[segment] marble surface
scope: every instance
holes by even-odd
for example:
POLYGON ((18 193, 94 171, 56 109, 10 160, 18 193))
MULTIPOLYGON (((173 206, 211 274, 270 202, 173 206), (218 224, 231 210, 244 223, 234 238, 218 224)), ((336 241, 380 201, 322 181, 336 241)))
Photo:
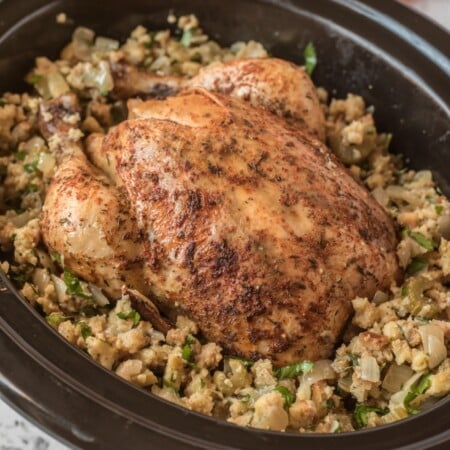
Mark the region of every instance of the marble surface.
POLYGON ((69 447, 67 447, 45 433, 18 414, 5 403, 0 400, 0 450, 69 450, 69 447))
MULTIPOLYGON (((0 450, 69 450, 69 448, 48 435, 19 415, 5 403, 0 398, 0 450)), ((399 0, 403 3, 418 10, 432 18, 446 28, 449 29, 450 25, 450 0, 399 0)))

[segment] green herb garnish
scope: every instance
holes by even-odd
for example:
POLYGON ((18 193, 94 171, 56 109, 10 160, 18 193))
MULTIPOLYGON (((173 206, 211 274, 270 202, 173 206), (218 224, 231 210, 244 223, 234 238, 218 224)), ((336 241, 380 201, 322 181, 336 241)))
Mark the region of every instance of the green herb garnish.
POLYGON ((357 405, 354 411, 354 416, 357 428, 362 428, 368 425, 367 413, 374 412, 381 416, 385 415, 389 412, 389 408, 381 408, 372 406, 364 405, 357 405))
POLYGON ((163 386, 171 390, 178 396, 179 396, 179 394, 178 390, 173 383, 165 379, 163 379, 163 386))
POLYGON ((180 41, 181 44, 186 47, 190 47, 193 35, 193 30, 191 29, 189 29, 184 31, 180 41))
POLYGON ((137 326, 139 323, 141 319, 141 317, 140 315, 137 311, 132 309, 130 312, 126 313, 123 312, 117 313, 117 317, 124 320, 132 319, 133 323, 133 326, 137 326))
POLYGON ((303 53, 305 60, 305 69, 307 73, 311 76, 316 66, 317 62, 317 58, 315 48, 312 42, 309 42, 305 48, 303 53))
POLYGON ((431 251, 437 248, 437 244, 432 240, 425 237, 422 233, 418 232, 411 231, 409 228, 404 228, 402 231, 402 237, 409 237, 415 241, 421 246, 427 250, 431 251))
POLYGON ((27 82, 32 85, 35 85, 42 81, 43 77, 41 75, 35 74, 30 74, 26 79, 27 82))
POLYGON ((39 160, 37 159, 31 163, 25 164, 24 166, 24 170, 28 173, 33 173, 37 171, 38 164, 39 160))
POLYGON ((250 394, 247 394, 243 396, 239 399, 242 403, 248 403, 251 399, 251 398, 250 394))
POLYGON ((71 295, 91 300, 93 298, 92 295, 86 294, 83 290, 80 280, 69 270, 65 267, 63 278, 64 282, 66 285, 66 292, 71 295))
POLYGON ((437 215, 441 215, 441 213, 442 213, 444 209, 443 205, 435 205, 435 211, 437 215))
POLYGON ((295 395, 288 389, 284 386, 279 385, 281 386, 278 386, 273 390, 279 392, 282 396, 284 400, 284 407, 287 409, 291 406, 295 399, 295 395))
POLYGON ((78 324, 80 328, 81 335, 83 338, 84 339, 88 339, 86 338, 92 335, 92 331, 90 327, 86 322, 80 321, 78 324))
POLYGON ((52 314, 46 316, 45 318, 46 320, 49 324, 50 325, 55 328, 57 327, 63 322, 69 319, 70 318, 60 313, 50 313, 52 314))
POLYGON ((189 343, 185 343, 182 350, 182 357, 186 362, 190 362, 190 361, 192 357, 192 349, 189 343))
MULTIPOLYGON (((25 275, 22 273, 14 273, 12 274, 11 275, 11 279, 18 282, 25 282, 25 275)), ((15 235, 14 236, 15 238, 15 235)))
POLYGON ((4 107, 6 104, 6 102, 4 100, 0 99, 0 107, 4 107))
POLYGON ((410 390, 407 394, 404 399, 404 404, 405 408, 410 415, 416 414, 420 411, 411 407, 411 403, 420 395, 424 393, 430 386, 431 383, 429 378, 431 373, 426 373, 428 374, 423 375, 417 385, 410 390))
POLYGON ((408 289, 407 285, 403 285, 401 288, 401 296, 404 297, 408 295, 408 289))
POLYGON ((30 183, 26 185, 25 190, 26 193, 33 193, 38 191, 38 187, 37 185, 33 183, 30 183))
POLYGON ((415 257, 411 262, 406 269, 406 273, 409 275, 413 275, 419 272, 426 267, 428 263, 426 262, 428 261, 423 258, 419 257, 415 257))
POLYGON ((57 262, 60 266, 61 264, 61 255, 59 253, 55 252, 51 252, 50 255, 52 261, 57 262))
POLYGON ((311 361, 305 360, 300 362, 278 368, 275 370, 275 374, 279 380, 290 378, 294 378, 300 375, 308 373, 312 371, 314 365, 311 361))
POLYGON ((27 155, 27 152, 23 150, 22 150, 15 152, 14 156, 17 161, 23 161, 27 155))

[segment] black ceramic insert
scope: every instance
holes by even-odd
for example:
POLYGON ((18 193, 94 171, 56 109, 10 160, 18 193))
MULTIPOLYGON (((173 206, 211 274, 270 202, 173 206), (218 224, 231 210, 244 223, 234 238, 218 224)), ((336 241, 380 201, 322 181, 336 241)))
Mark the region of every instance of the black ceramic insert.
MULTIPOLYGON (((310 39, 315 43, 319 61, 313 80, 336 96, 354 92, 363 95, 369 104, 374 104, 378 129, 394 133, 393 150, 405 154, 413 168, 431 169, 443 191, 450 196, 450 34, 396 3, 388 0, 313 0, 104 0, 3 0, 0 4, 0 91, 27 89, 22 80, 33 64, 33 57, 41 55, 56 56, 77 25, 85 25, 104 35, 123 39, 138 23, 153 28, 165 27, 168 11, 172 8, 177 15, 195 12, 208 33, 222 44, 249 39, 261 41, 273 55, 302 63, 303 48, 310 39), (56 25, 55 15, 63 11, 74 21, 74 25, 56 25)), ((428 411, 393 424, 374 429, 334 435, 275 433, 243 428, 197 414, 170 404, 128 384, 90 360, 86 355, 63 340, 18 294, 12 285, 4 279, 7 288, 0 288, 0 394, 23 414, 70 445, 85 449, 155 449, 317 449, 450 449, 450 401, 445 399, 428 411)))

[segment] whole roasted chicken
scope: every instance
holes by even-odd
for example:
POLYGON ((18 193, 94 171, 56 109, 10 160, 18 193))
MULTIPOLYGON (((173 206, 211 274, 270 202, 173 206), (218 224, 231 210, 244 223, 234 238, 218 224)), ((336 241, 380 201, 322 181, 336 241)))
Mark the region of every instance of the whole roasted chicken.
POLYGON ((49 248, 62 254, 66 266, 85 279, 100 286, 113 298, 120 297, 123 284, 149 297, 166 313, 182 313, 195 320, 206 338, 222 345, 227 353, 249 358, 268 357, 278 366, 305 358, 314 360, 329 356, 351 312, 351 300, 356 296, 372 296, 378 290, 388 289, 399 273, 395 252, 396 236, 392 221, 365 189, 355 181, 320 140, 302 131, 301 121, 291 122, 265 109, 270 101, 248 102, 236 96, 219 93, 213 85, 211 89, 192 88, 165 99, 130 103, 130 118, 114 128, 105 136, 91 135, 84 150, 80 142, 70 141, 70 133, 61 117, 77 110, 76 98, 69 95, 41 106, 53 119, 41 124, 44 135, 58 134, 60 164, 45 201, 42 228, 45 241, 49 248))

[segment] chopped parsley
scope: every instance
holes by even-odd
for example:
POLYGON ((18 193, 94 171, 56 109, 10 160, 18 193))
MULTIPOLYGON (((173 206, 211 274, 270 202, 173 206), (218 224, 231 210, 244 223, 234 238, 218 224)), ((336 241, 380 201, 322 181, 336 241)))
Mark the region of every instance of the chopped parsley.
POLYGON ((23 150, 22 150, 15 152, 14 156, 17 161, 23 161, 27 155, 27 152, 23 150))
POLYGON ((63 279, 66 286, 66 292, 71 295, 91 300, 93 298, 91 294, 86 294, 83 289, 80 281, 69 269, 65 268, 64 271, 63 279))
POLYGON ((37 159, 31 163, 25 164, 24 166, 24 170, 28 173, 33 173, 37 171, 38 164, 39 160, 37 159))
POLYGON ((59 253, 55 252, 51 252, 50 254, 51 260, 61 265, 61 255, 59 253))
POLYGON ((285 386, 279 385, 281 386, 278 386, 273 390, 279 392, 282 396, 284 400, 284 407, 287 409, 291 406, 295 399, 295 395, 287 388, 285 386))
POLYGON ((354 411, 354 417, 357 427, 358 428, 362 428, 368 425, 367 413, 374 412, 377 414, 382 416, 387 414, 389 412, 389 408, 381 408, 372 406, 364 405, 357 405, 354 411))
POLYGON ((443 205, 435 205, 435 211, 437 215, 441 215, 441 212, 442 214, 444 208, 443 205))
POLYGON ((60 313, 50 313, 52 314, 46 316, 45 318, 47 322, 51 326, 56 328, 57 327, 63 322, 69 319, 70 318, 60 313))
POLYGON ((26 185, 25 190, 26 193, 31 193, 36 192, 38 191, 38 187, 37 185, 33 183, 30 183, 26 185))
POLYGON ((26 79, 27 82, 32 85, 35 85, 42 81, 43 77, 41 75, 35 74, 30 74, 26 79))
POLYGON ((423 233, 411 231, 411 230, 407 228, 405 229, 404 229, 402 233, 404 236, 408 236, 416 242, 421 246, 427 250, 430 251, 434 250, 437 246, 437 245, 433 240, 429 239, 422 234, 423 233))
POLYGON ((315 48, 312 42, 309 42, 305 48, 303 53, 305 60, 305 69, 307 73, 311 76, 316 66, 317 62, 317 58, 315 48))
POLYGON ((190 361, 192 357, 192 349, 190 344, 189 343, 185 343, 182 350, 182 357, 186 362, 190 362, 190 361))
POLYGON ((88 339, 86 338, 92 335, 92 331, 90 327, 86 322, 81 321, 77 323, 80 328, 81 335, 83 338, 84 339, 88 339))
POLYGON ((188 47, 190 47, 192 40, 193 34, 193 30, 191 29, 187 29, 189 30, 184 30, 183 34, 180 40, 180 42, 183 46, 188 47))
POLYGON ((406 269, 406 273, 409 275, 413 275, 419 272, 426 267, 428 263, 426 262, 428 261, 423 258, 419 257, 415 257, 411 262, 406 269))
POLYGON ((407 285, 403 285, 401 288, 401 295, 402 297, 406 297, 408 294, 408 287, 407 285))
POLYGON ((188 365, 195 369, 197 366, 192 362, 193 356, 193 351, 192 344, 196 344, 196 339, 189 335, 186 338, 185 343, 182 349, 182 359, 186 361, 188 365))
POLYGON ((11 277, 14 281, 21 282, 25 282, 25 275, 22 273, 13 273, 12 275, 11 273, 11 277))
POLYGON ((239 399, 242 403, 248 403, 251 399, 251 398, 250 394, 247 394, 243 396, 239 399))
POLYGON ((141 319, 141 317, 139 313, 135 310, 133 309, 127 313, 122 312, 118 313, 117 312, 117 317, 124 320, 132 319, 133 323, 133 326, 137 326, 139 323, 141 319))
POLYGON ((420 411, 410 406, 411 404, 417 397, 425 392, 430 386, 430 373, 426 373, 428 374, 423 375, 417 385, 410 390, 407 394, 404 399, 404 404, 405 408, 410 415, 416 414, 420 411))
POLYGON ((311 361, 305 360, 289 365, 278 368, 274 371, 277 378, 281 380, 283 379, 294 378, 300 375, 308 373, 313 369, 314 365, 311 361))
POLYGON ((179 394, 178 390, 175 385, 171 382, 165 379, 163 379, 163 386, 171 390, 178 396, 179 396, 179 394))

